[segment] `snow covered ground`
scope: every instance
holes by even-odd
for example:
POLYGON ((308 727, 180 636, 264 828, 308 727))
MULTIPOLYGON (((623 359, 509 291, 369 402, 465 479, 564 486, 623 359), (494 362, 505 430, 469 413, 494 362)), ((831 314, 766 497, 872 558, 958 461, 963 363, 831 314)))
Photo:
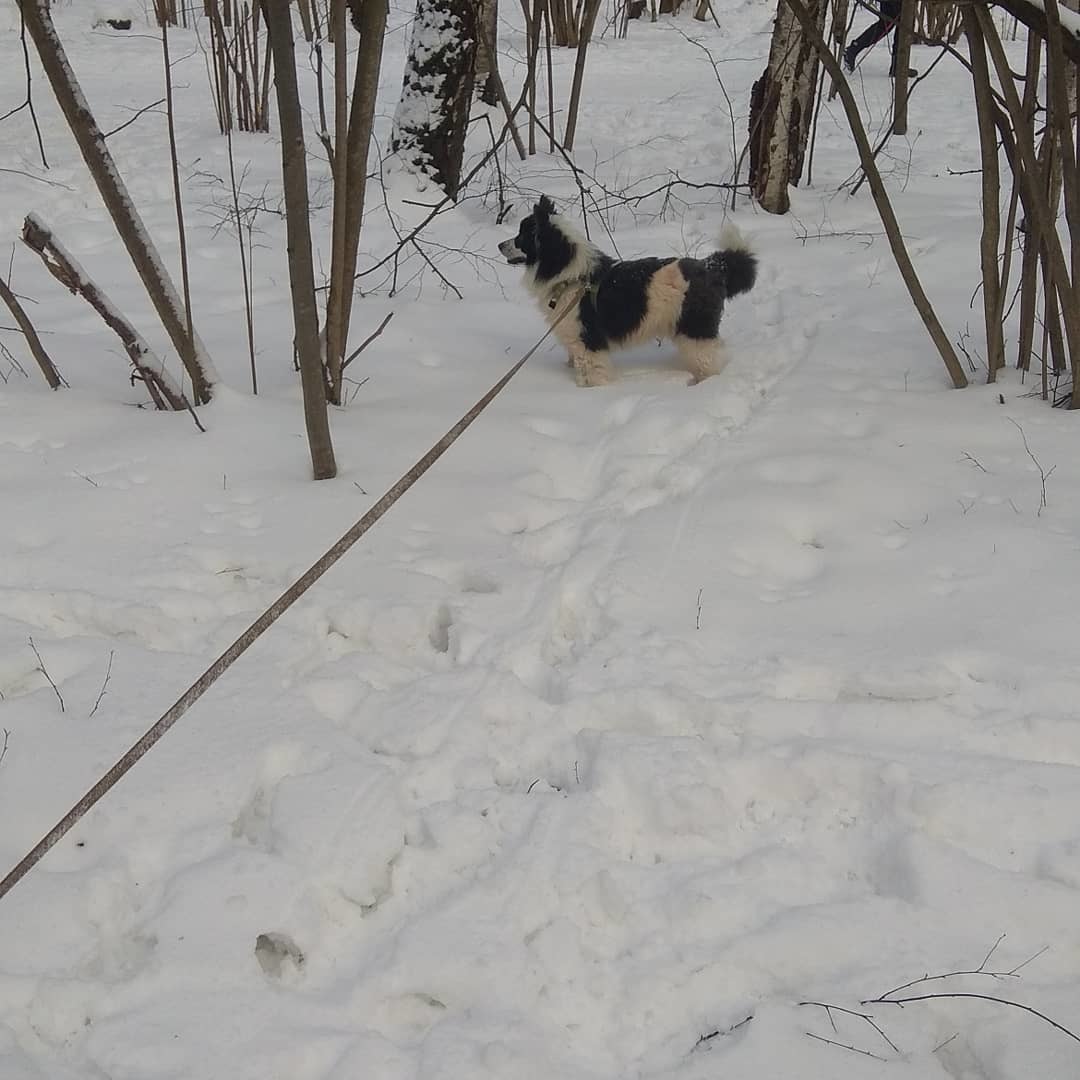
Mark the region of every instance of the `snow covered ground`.
MULTIPOLYGON (((578 391, 554 346, 544 348, 450 453, 0 905, 0 1075, 5 1080, 510 1080, 668 1078, 1063 1080, 1080 1075, 1080 1043, 1030 1013, 974 998, 860 1005, 922 975, 975 970, 1003 933, 984 970, 900 992, 1000 995, 1080 1031, 1080 678, 1076 663, 1080 497, 1073 416, 1046 408, 1016 377, 954 393, 899 283, 869 195, 836 191, 855 163, 841 111, 823 107, 811 184, 779 220, 738 202, 733 216, 761 253, 760 285, 725 318, 733 362, 723 375, 688 389, 664 350, 638 349, 612 388, 578 391)), ((197 434, 189 417, 141 411, 118 343, 21 248, 11 275, 72 390, 47 392, 13 332, 0 335, 34 375, 0 384, 0 727, 9 733, 0 771, 0 870, 18 859, 220 651, 539 337, 541 321, 493 250, 535 193, 545 191, 579 214, 577 187, 558 155, 505 161, 515 211, 499 226, 494 177, 423 235, 459 300, 414 256, 400 266, 398 294, 375 273, 353 319, 356 342, 394 311, 384 335, 357 361, 354 402, 332 416, 341 478, 311 483, 292 357, 274 136, 234 138, 246 199, 266 199, 253 239, 260 396, 249 395, 239 259, 226 217, 228 165, 195 35, 177 30, 172 38, 198 329, 227 381, 197 434)), ((720 4, 722 28, 669 18, 591 48, 578 142, 593 235, 624 255, 704 250, 724 220, 723 191, 687 188, 616 207, 597 185, 644 195, 674 172, 699 184, 731 177, 731 121, 703 43, 717 60, 742 142, 748 94, 768 51, 768 4, 720 4)), ((952 336, 977 325, 978 152, 964 70, 946 60, 914 92, 910 137, 891 142, 883 164, 915 262, 952 336)), ((39 74, 34 89, 51 169, 43 172, 25 110, 1 125, 0 239, 13 242, 25 213, 38 212, 158 348, 166 346, 39 74)), ((160 43, 137 6, 131 34, 94 29, 89 5, 58 6, 59 28, 104 130, 161 96, 160 43)), ((169 261, 177 259, 163 116, 151 111, 109 139, 141 211, 169 261)), ((394 171, 370 189, 362 268, 394 248, 390 218, 409 227, 436 196, 394 171)), ((10 3, 0 14, 0 112, 22 99, 18 20, 10 3)), ((377 133, 384 143, 400 82, 409 13, 393 9, 377 133)), ((870 130, 885 122, 888 56, 879 45, 856 76, 870 130)), ((313 140, 311 166, 322 266, 327 264, 327 170, 313 140)), ((503 27, 507 80, 517 80, 523 36, 503 27)), ((555 57, 560 106, 567 99, 573 55, 555 57)))

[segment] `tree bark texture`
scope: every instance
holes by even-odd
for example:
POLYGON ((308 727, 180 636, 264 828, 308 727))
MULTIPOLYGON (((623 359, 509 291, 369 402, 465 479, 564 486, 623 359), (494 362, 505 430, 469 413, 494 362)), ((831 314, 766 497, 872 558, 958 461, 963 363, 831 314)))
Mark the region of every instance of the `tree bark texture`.
POLYGON ((987 347, 988 381, 995 382, 997 371, 1006 364, 1002 324, 1002 287, 998 256, 998 246, 1000 238, 1000 186, 997 137, 993 112, 995 106, 983 35, 977 18, 969 6, 964 6, 962 15, 973 76, 982 167, 982 211, 983 225, 980 244, 984 321, 987 347))
POLYGON ((58 389, 66 384, 44 347, 33 325, 14 292, 2 278, 0 278, 0 298, 8 308, 26 340, 27 344, 45 379, 52 390, 58 389))
MULTIPOLYGON (((785 214, 790 207, 788 188, 801 178, 812 116, 818 61, 816 51, 786 0, 779 0, 767 68, 752 88, 750 114, 750 182, 752 194, 766 212, 785 214)), ((824 33, 827 0, 808 0, 805 9, 820 35, 824 33)))
POLYGON ((196 335, 188 334, 183 304, 173 282, 156 251, 128 193, 101 132, 90 110, 52 22, 47 0, 19 0, 20 9, 54 93, 114 224, 150 299, 191 380, 195 404, 207 403, 211 397, 215 375, 204 348, 196 335))
POLYGON ((160 360, 99 287, 95 284, 55 238, 51 230, 34 215, 25 218, 21 238, 26 246, 40 257, 49 273, 71 292, 84 298, 120 338, 138 379, 142 381, 157 408, 181 411, 189 408, 187 400, 165 370, 160 360))
POLYGON ((409 168, 427 175, 454 200, 458 195, 473 87, 478 39, 474 0, 418 0, 404 76, 402 93, 395 116, 391 148, 409 168))
POLYGON ((802 0, 787 0, 808 41, 817 52, 828 73, 837 83, 839 93, 877 209, 887 236, 894 258, 917 311, 938 350, 955 388, 967 387, 968 381, 954 349, 923 289, 904 243, 901 231, 876 163, 854 96, 838 62, 829 49, 820 28, 820 13, 816 13, 802 0))
POLYGON ((490 44, 490 49, 481 47, 477 55, 476 66, 476 81, 481 85, 480 98, 487 105, 497 105, 499 100, 497 87, 498 69, 497 47, 498 39, 498 0, 478 0, 480 24, 483 28, 482 41, 490 44))
POLYGON ((305 418, 314 477, 318 480, 336 477, 336 465, 329 426, 316 301, 309 218, 310 212, 302 115, 296 78, 293 33, 289 0, 265 0, 266 16, 276 76, 275 80, 281 135, 283 183, 286 207, 287 250, 294 321, 295 343, 299 359, 305 418))
POLYGON ((337 222, 339 200, 344 216, 340 250, 335 243, 335 260, 340 252, 340 274, 336 264, 332 268, 327 310, 327 333, 326 382, 329 399, 334 404, 343 404, 343 368, 350 327, 357 253, 365 202, 369 153, 382 58, 387 17, 386 0, 365 0, 355 18, 360 37, 345 146, 338 146, 335 157, 334 217, 337 222), (340 179, 336 168, 341 161, 344 165, 340 179))
POLYGON ((910 52, 914 28, 915 0, 901 0, 900 14, 894 32, 896 36, 896 47, 893 62, 894 99, 892 132, 899 136, 907 135, 908 126, 908 100, 910 57, 910 52))

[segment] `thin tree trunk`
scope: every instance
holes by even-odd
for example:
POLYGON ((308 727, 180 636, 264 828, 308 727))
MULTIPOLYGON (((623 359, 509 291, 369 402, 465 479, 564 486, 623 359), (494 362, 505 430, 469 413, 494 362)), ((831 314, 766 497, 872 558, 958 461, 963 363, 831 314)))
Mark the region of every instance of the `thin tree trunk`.
MULTIPOLYGON (((1015 148, 1015 133, 1000 131, 1003 147, 1009 159, 1010 168, 1025 214, 1020 231, 1024 238, 1021 261, 1017 367, 1025 372, 1029 370, 1034 339, 1038 283, 1038 238, 1033 235, 1028 223, 1033 218, 1028 206, 1034 186, 1024 177, 1015 148)), ((1027 123, 1033 123, 1037 102, 1042 51, 1042 39, 1034 31, 1028 31, 1028 41, 1024 96, 1021 109, 1027 123)), ((1040 174, 1045 163, 1049 140, 1046 134, 1038 156, 1040 174)), ((1002 117, 998 128, 1005 127, 1007 122, 1002 117)))
POLYGON ((997 136, 993 115, 993 94, 983 37, 977 18, 969 6, 963 8, 964 29, 968 40, 970 60, 972 67, 981 155, 982 213, 983 224, 980 244, 984 317, 987 352, 988 382, 995 382, 998 370, 1005 365, 1005 350, 1001 316, 1001 281, 998 260, 998 245, 1000 237, 1000 185, 997 136))
MULTIPOLYGON (((841 56, 846 43, 849 0, 833 0, 831 7, 832 13, 832 21, 830 35, 832 39, 836 55, 841 56)), ((827 99, 833 101, 837 93, 837 85, 834 80, 830 80, 830 86, 827 99)))
POLYGON ((568 111, 567 127, 564 137, 563 147, 568 153, 572 152, 576 129, 587 50, 591 39, 601 0, 586 0, 578 42, 577 54, 568 111))
POLYGON ((73 293, 82 296, 120 338, 138 377, 143 383, 158 409, 189 410, 189 405, 181 390, 169 376, 160 360, 109 299, 55 238, 51 229, 33 215, 29 215, 24 222, 21 238, 28 248, 37 253, 52 276, 73 293))
MULTIPOLYGON (((490 70, 489 78, 495 90, 495 102, 502 106, 510 134, 521 161, 527 160, 527 153, 513 115, 513 108, 508 97, 496 64, 490 70)), ((531 41, 527 46, 527 72, 526 76, 530 102, 535 102, 535 59, 531 41)), ((494 55, 494 46, 491 39, 487 37, 486 27, 478 23, 477 28, 480 39, 480 46, 477 56, 494 55)), ((530 127, 530 143, 534 144, 534 133, 530 127)), ((527 26, 527 30, 531 39, 531 32, 527 26)), ((535 153, 535 145, 530 152, 535 153)))
POLYGON ((331 256, 331 267, 325 329, 327 395, 332 402, 340 404, 340 390, 335 387, 340 380, 334 378, 334 371, 339 372, 345 349, 343 307, 349 304, 352 294, 352 280, 345 277, 346 224, 348 193, 348 79, 346 27, 346 0, 330 0, 329 22, 333 35, 334 61, 333 97, 334 103, 334 143, 332 160, 333 188, 331 256))
POLYGON ((175 208, 177 220, 179 253, 180 257, 186 334, 189 340, 194 340, 193 316, 191 298, 186 229, 184 217, 175 130, 171 67, 168 40, 168 21, 163 21, 161 25, 164 75, 166 94, 166 112, 175 208))
POLYGON ((926 295, 905 247, 900 229, 883 182, 873 157, 873 153, 852 91, 838 63, 831 53, 818 25, 818 13, 812 12, 802 0, 787 0, 804 33, 838 86, 839 94, 880 216, 895 260, 918 313, 937 348, 955 387, 963 388, 968 381, 957 356, 926 295))
POLYGON ((458 194, 471 101, 477 48, 476 13, 472 0, 418 0, 401 96, 395 116, 391 148, 411 169, 427 175, 454 200, 458 194))
POLYGON ((276 75, 275 82, 281 131, 283 184, 286 204, 287 246, 294 320, 295 342, 299 358, 305 417, 314 477, 318 480, 336 477, 336 465, 330 432, 320 344, 309 221, 310 214, 303 124, 295 68, 294 43, 289 0, 265 0, 266 19, 276 75))
POLYGON ((908 74, 910 66, 910 49, 913 35, 915 0, 901 0, 900 15, 895 29, 896 39, 896 47, 893 61, 894 91, 893 117, 892 132, 897 135, 906 135, 908 127, 908 74))
POLYGON ((19 0, 20 9, 55 95, 113 222, 153 305, 182 361, 191 381, 195 404, 201 404, 210 401, 216 376, 205 350, 197 336, 188 334, 182 301, 139 216, 83 94, 53 25, 46 0, 19 0))
MULTIPOLYGON (((1051 272, 1049 279, 1044 275, 1045 287, 1057 289, 1069 354, 1074 364, 1080 356, 1080 301, 1076 296, 1057 231, 1046 198, 1035 187, 1039 173, 1034 150, 1034 133, 1030 123, 1026 123, 1021 103, 1003 47, 989 11, 981 7, 974 7, 988 45, 1015 134, 1016 148, 1026 182, 1031 188, 1030 206, 1039 243, 1047 247, 1047 265, 1051 272)), ((1053 0, 1049 0, 1052 12, 1057 13, 1053 0)), ((1048 70, 1048 82, 1054 74, 1048 70)))
POLYGON ((66 384, 44 347, 33 325, 14 292, 0 276, 0 297, 9 309, 25 339, 32 354, 50 388, 55 390, 60 388, 66 384))
POLYGON ((333 352, 328 348, 326 363, 327 392, 332 403, 342 405, 344 358, 350 329, 356 262, 366 194, 368 160, 383 51, 387 14, 386 0, 365 0, 358 15, 360 36, 346 144, 336 149, 335 160, 343 159, 345 164, 340 191, 335 180, 335 215, 340 198, 344 209, 344 242, 341 251, 341 271, 339 276, 332 266, 331 287, 327 311, 327 339, 329 343, 331 325, 335 327, 333 352))

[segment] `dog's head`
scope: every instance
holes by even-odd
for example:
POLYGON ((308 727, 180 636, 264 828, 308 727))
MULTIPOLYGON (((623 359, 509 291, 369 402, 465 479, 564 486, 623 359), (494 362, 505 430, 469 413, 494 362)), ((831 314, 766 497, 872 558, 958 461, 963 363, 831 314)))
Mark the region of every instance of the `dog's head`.
POLYGON ((551 232, 550 219, 557 213, 554 204, 545 194, 535 205, 531 213, 521 221, 517 235, 513 238, 498 244, 499 251, 510 265, 523 265, 534 268, 539 262, 545 234, 551 232))

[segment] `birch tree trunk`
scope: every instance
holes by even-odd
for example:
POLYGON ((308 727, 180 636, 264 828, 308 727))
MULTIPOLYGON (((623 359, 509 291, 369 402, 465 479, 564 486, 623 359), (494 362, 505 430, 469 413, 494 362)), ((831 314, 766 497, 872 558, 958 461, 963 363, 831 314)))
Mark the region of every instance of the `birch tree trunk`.
POLYGON ((288 260, 294 320, 295 343, 299 359, 305 418, 314 477, 318 480, 336 477, 336 465, 329 426, 316 301, 309 218, 310 213, 302 116, 296 77, 290 0, 264 0, 267 25, 273 57, 281 139, 283 183, 285 199, 288 260))
POLYGON ((498 70, 497 46, 498 42, 498 0, 479 0, 479 19, 483 28, 482 41, 490 45, 490 48, 480 47, 476 60, 476 81, 481 84, 480 98, 485 104, 494 105, 498 103, 497 78, 498 70))
MULTIPOLYGON (((750 115, 750 181, 752 194, 767 212, 785 214, 791 206, 787 188, 800 180, 808 140, 817 76, 817 56, 786 0, 779 0, 767 68, 752 88, 750 115)), ((826 0, 808 0, 806 6, 818 30, 824 35, 826 0)))
POLYGON ((471 0, 418 0, 400 99, 395 116, 391 148, 410 169, 428 176, 454 200, 458 194, 474 79, 478 37, 475 6, 471 0))
POLYGON ((151 301, 191 380, 194 404, 203 404, 210 400, 216 375, 198 335, 188 333, 183 303, 172 280, 159 256, 122 180, 105 140, 87 103, 52 22, 47 0, 19 0, 20 10, 58 102, 111 218, 151 301))

